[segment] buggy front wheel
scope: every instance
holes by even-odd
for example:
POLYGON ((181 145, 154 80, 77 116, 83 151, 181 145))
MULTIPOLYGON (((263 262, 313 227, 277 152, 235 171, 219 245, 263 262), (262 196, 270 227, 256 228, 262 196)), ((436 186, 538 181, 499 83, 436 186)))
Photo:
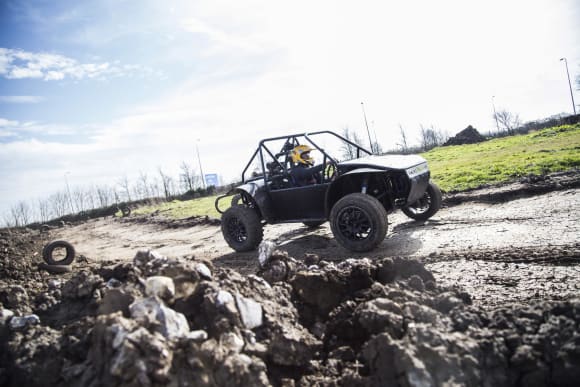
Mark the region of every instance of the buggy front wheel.
POLYGON ((221 219, 221 229, 225 240, 232 249, 239 252, 250 251, 255 249, 263 239, 263 231, 261 222, 259 217, 255 210, 240 205, 231 207, 224 212, 221 219))
POLYGON ((336 203, 332 208, 330 215, 330 225, 335 238, 342 246, 351 251, 362 252, 370 251, 376 247, 384 240, 388 227, 386 210, 382 204, 374 197, 366 194, 358 193, 354 193, 345 196, 336 203))
POLYGON ((426 220, 433 216, 440 209, 442 201, 442 194, 440 188, 434 183, 430 181, 428 186, 423 196, 412 204, 402 208, 403 213, 409 217, 418 220, 426 220))

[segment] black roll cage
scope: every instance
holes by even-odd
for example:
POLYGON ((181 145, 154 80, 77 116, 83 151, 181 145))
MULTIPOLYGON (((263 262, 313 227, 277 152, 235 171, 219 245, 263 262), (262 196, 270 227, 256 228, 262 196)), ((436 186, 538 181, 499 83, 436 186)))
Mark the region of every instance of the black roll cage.
POLYGON ((326 153, 323 148, 319 147, 310 137, 315 135, 328 134, 333 136, 356 148, 356 158, 361 158, 361 151, 371 155, 373 154, 365 148, 331 131, 317 131, 315 132, 301 133, 290 135, 269 138, 261 140, 256 150, 253 154, 242 173, 242 183, 263 179, 266 187, 268 178, 267 169, 264 160, 264 152, 266 152, 284 173, 288 172, 287 168, 288 162, 289 151, 299 144, 298 138, 303 138, 314 148, 322 153, 323 157, 323 165, 329 162, 337 166, 338 161, 326 153), (259 153, 261 170, 263 175, 256 177, 246 178, 246 174, 253 163, 254 160, 259 153), (280 152, 273 154, 266 144, 275 141, 286 140, 280 152), (277 159, 285 154, 284 165, 277 159))

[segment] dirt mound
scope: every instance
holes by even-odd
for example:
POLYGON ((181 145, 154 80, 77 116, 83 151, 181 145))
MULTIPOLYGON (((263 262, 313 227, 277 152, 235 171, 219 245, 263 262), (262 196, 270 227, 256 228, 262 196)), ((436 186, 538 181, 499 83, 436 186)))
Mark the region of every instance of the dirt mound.
POLYGON ((476 129, 469 125, 468 127, 458 133, 453 137, 449 138, 449 140, 442 146, 456 145, 460 145, 477 143, 482 142, 487 139, 479 133, 476 129))
POLYGON ((40 231, 25 228, 21 229, 0 229, 0 284, 5 280, 26 280, 37 271, 37 267, 36 263, 40 263, 42 260, 38 252, 41 251, 45 234, 40 231))
POLYGON ((553 173, 542 175, 529 174, 511 182, 483 185, 474 189, 455 192, 447 192, 444 197, 443 202, 446 205, 456 205, 466 202, 497 203, 510 201, 515 199, 539 195, 550 192, 580 188, 580 170, 576 169, 572 169, 567 171, 553 173))
POLYGON ((1 295, 3 307, 0 312, 0 385, 134 386, 183 385, 416 385, 460 384, 465 385, 573 385, 580 375, 580 340, 577 332, 580 321, 580 300, 548 302, 484 311, 473 308, 469 294, 436 284, 434 276, 417 260, 396 257, 377 260, 349 259, 337 264, 321 260, 315 255, 306 256, 306 264, 276 250, 270 257, 262 256, 259 275, 242 276, 233 270, 214 267, 207 261, 169 259, 151 251, 140 251, 130 263, 88 265, 60 280, 42 275, 29 290, 14 285, 1 295))

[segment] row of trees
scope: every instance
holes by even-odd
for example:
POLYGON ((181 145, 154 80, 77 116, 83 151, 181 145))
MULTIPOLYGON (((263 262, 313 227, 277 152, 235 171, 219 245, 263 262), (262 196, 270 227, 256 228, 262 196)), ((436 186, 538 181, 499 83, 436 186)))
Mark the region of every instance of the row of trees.
MULTIPOLYGON (((406 154, 427 151, 436 147, 444 144, 448 141, 450 137, 447 131, 437 128, 433 125, 428 126, 421 124, 418 138, 414 140, 409 138, 405 129, 402 125, 399 125, 399 137, 397 143, 397 149, 386 153, 393 153, 393 152, 406 154)), ((487 133, 487 137, 500 137, 512 135, 519 133, 525 133, 529 131, 540 127, 544 127, 546 123, 558 125, 565 115, 559 115, 545 119, 547 120, 523 123, 518 114, 504 109, 500 109, 492 115, 496 125, 496 130, 487 133)), ((343 137, 359 145, 366 147, 365 142, 356 132, 352 131, 348 128, 344 128, 342 132, 343 137)), ((356 148, 345 143, 341 150, 343 159, 350 159, 356 156, 356 148)), ((372 150, 374 154, 380 154, 384 153, 382 148, 377 141, 372 142, 372 150)))
POLYGON ((156 174, 149 174, 142 172, 132 180, 126 175, 121 178, 113 185, 95 185, 88 187, 77 187, 70 190, 66 188, 47 197, 32 201, 20 201, 9 210, 3 217, 4 224, 9 227, 19 227, 35 222, 46 222, 52 219, 60 218, 68 214, 80 213, 100 208, 105 208, 120 203, 153 198, 161 198, 168 200, 183 194, 198 191, 203 187, 203 180, 194 167, 183 161, 178 174, 176 178, 159 167, 156 174))

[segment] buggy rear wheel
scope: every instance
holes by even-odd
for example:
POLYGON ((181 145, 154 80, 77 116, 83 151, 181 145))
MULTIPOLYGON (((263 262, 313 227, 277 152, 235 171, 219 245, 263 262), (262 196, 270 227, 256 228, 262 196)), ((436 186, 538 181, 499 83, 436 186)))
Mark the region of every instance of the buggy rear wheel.
POLYGON ((224 212, 221 219, 221 228, 224 238, 230 247, 236 251, 241 252, 254 250, 262 240, 263 236, 263 231, 259 216, 253 209, 243 206, 238 205, 231 207, 224 212))
POLYGON ((426 220, 433 216, 440 209, 442 201, 442 195, 441 191, 437 185, 430 181, 426 191, 422 197, 410 205, 402 208, 403 213, 409 217, 418 220, 426 220))
POLYGON ((336 239, 342 246, 351 251, 362 252, 370 251, 376 247, 384 240, 388 226, 386 210, 380 202, 372 196, 360 193, 354 193, 346 196, 341 199, 333 206, 330 216, 330 223, 332 231, 336 239))

